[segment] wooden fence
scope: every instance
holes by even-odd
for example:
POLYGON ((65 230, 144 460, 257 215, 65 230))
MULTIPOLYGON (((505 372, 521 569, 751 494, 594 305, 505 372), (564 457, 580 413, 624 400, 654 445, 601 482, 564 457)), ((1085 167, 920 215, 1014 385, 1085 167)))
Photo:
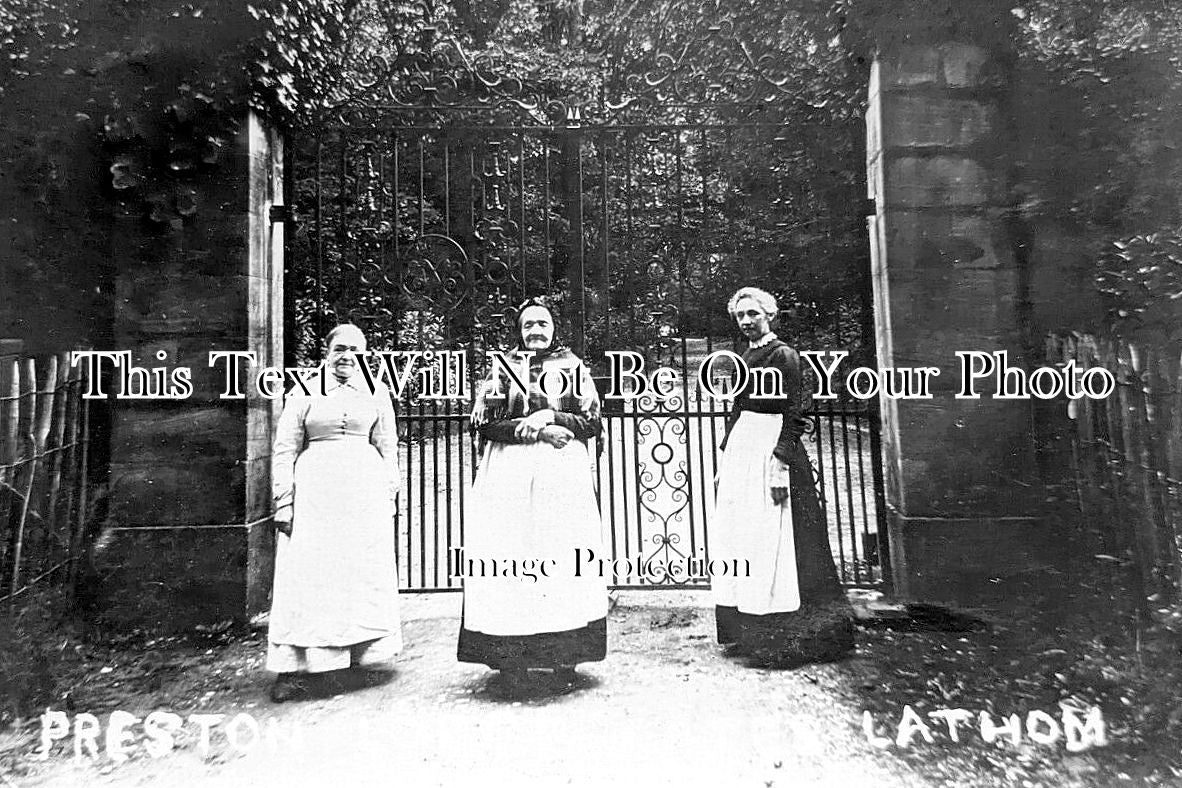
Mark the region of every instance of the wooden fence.
POLYGON ((1047 347, 1049 359, 1064 362, 1073 358, 1079 368, 1103 366, 1113 374, 1117 388, 1106 400, 1076 399, 1070 409, 1076 425, 1072 445, 1077 504, 1098 557, 1126 567, 1144 610, 1182 602, 1182 347, 1151 346, 1085 335, 1051 336, 1047 347))
POLYGON ((15 353, 0 356, 0 602, 12 600, 39 584, 73 585, 87 516, 93 507, 94 487, 90 474, 91 401, 82 398, 81 368, 71 368, 68 353, 36 357, 15 353))

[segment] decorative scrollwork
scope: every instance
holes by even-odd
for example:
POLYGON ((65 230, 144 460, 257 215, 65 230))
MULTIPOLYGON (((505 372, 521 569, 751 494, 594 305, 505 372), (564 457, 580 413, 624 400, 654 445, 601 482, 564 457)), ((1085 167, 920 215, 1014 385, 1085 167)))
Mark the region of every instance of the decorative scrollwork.
MULTIPOLYGON (((761 51, 742 37, 731 10, 717 3, 712 20, 687 40, 679 40, 672 51, 654 50, 638 61, 590 70, 577 88, 558 88, 556 93, 508 69, 494 52, 471 52, 453 32, 433 0, 414 0, 408 6, 426 23, 417 42, 392 37, 396 50, 388 55, 375 54, 348 75, 344 86, 329 108, 344 126, 372 125, 372 109, 395 113, 501 113, 525 122, 576 128, 584 124, 612 123, 638 111, 680 114, 685 108, 730 105, 760 106, 779 101, 794 102, 801 98, 778 51, 761 51)), ((598 53, 599 62, 611 62, 605 53, 598 53)))
POLYGON ((739 37, 730 19, 707 28, 703 37, 685 43, 675 52, 654 51, 645 61, 631 65, 631 69, 617 74, 609 87, 612 97, 604 101, 604 108, 610 115, 637 108, 684 107, 727 105, 757 105, 782 100, 792 101, 799 97, 786 71, 778 68, 776 56, 770 52, 755 54, 751 45, 739 37))
MULTIPOLYGON (((488 53, 470 54, 459 39, 448 32, 446 24, 437 20, 434 26, 428 26, 422 39, 413 51, 404 43, 393 56, 373 55, 363 67, 350 74, 342 96, 330 106, 343 125, 367 125, 368 117, 361 109, 370 108, 399 111, 505 111, 538 122, 561 122, 568 114, 567 101, 546 95, 527 85, 519 76, 506 73, 495 55, 488 53)), ((433 10, 433 3, 419 2, 414 5, 433 10)))
POLYGON ((684 559, 686 555, 676 548, 683 538, 682 533, 691 530, 690 513, 691 495, 688 465, 689 442, 684 419, 673 414, 685 404, 683 398, 675 396, 665 399, 643 396, 638 399, 636 413, 638 502, 640 519, 649 524, 650 540, 656 546, 653 552, 645 557, 646 561, 671 558, 671 552, 684 559))

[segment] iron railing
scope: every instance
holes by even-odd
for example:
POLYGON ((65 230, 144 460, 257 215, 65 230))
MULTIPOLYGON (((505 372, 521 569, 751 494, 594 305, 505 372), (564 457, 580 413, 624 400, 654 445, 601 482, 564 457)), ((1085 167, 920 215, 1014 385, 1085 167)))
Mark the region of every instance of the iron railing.
MULTIPOLYGON (((600 504, 603 546, 612 587, 642 589, 669 587, 709 588, 709 519, 713 501, 715 469, 727 412, 725 403, 691 395, 688 408, 681 397, 658 403, 650 399, 605 401, 603 443, 591 470, 600 504), (641 571, 656 561, 679 564, 678 574, 651 575, 641 571)), ((401 460, 403 480, 398 533, 398 567, 402 590, 431 592, 461 589, 462 580, 450 574, 448 556, 464 542, 464 502, 478 463, 474 439, 468 426, 468 409, 460 402, 422 401, 403 408, 399 416, 404 436, 401 460)), ((872 403, 806 410, 812 428, 804 437, 827 522, 830 543, 843 585, 850 587, 880 586, 889 573, 885 526, 881 525, 881 475, 876 473, 877 414, 872 403)))

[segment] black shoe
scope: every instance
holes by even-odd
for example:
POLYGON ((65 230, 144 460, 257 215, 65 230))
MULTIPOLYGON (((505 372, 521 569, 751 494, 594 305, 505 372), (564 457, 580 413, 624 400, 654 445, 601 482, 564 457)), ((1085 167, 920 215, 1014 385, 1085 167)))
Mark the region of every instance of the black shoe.
POLYGON ((555 685, 554 690, 557 694, 568 694, 575 691, 583 678, 576 670, 575 666, 560 666, 553 669, 553 676, 555 685))
POLYGON ((553 668, 553 673, 554 677, 558 682, 570 685, 577 683, 580 678, 575 666, 564 666, 553 668))
POLYGON ((500 683, 503 690, 510 695, 518 695, 526 691, 530 683, 528 669, 523 667, 500 668, 500 683))
POLYGON ((737 642, 733 642, 729 643, 723 644, 723 652, 724 656, 731 658, 743 657, 747 655, 748 649, 744 644, 737 642))
POLYGON ((288 673, 279 675, 270 690, 269 696, 271 701, 276 704, 288 701, 306 694, 308 688, 306 682, 298 677, 299 674, 288 673))

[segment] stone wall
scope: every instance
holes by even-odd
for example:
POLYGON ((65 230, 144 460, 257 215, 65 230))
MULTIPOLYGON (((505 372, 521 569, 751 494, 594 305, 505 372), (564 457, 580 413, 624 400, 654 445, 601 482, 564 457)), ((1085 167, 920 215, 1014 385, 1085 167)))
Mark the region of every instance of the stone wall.
POLYGON ((958 400, 954 396, 960 382, 956 350, 1009 351, 1013 366, 1038 365, 1033 353, 1034 314, 1031 307, 1031 258, 1015 219, 1007 165, 1013 155, 1013 120, 1008 114, 1009 72, 989 51, 968 41, 910 41, 880 54, 872 70, 867 121, 869 189, 877 209, 870 219, 879 368, 938 366, 941 372, 934 382, 932 400, 883 400, 883 438, 892 565, 897 593, 908 598, 969 600, 1006 576, 1040 565, 1054 552, 1055 535, 1038 518, 1031 402, 992 399, 958 400))
POLYGON ((221 400, 221 372, 207 365, 210 350, 255 350, 261 365, 279 364, 282 326, 282 225, 273 225, 268 212, 282 194, 282 145, 253 113, 236 139, 234 153, 203 192, 210 207, 180 238, 171 234, 157 254, 146 254, 142 236, 131 228, 114 240, 116 257, 124 261, 116 277, 115 349, 130 350, 136 366, 187 366, 193 370, 193 395, 177 402, 113 400, 110 472, 110 515, 94 555, 101 615, 111 624, 181 628, 195 624, 239 619, 266 607, 272 544, 269 525, 269 445, 278 402, 263 399, 221 400))

